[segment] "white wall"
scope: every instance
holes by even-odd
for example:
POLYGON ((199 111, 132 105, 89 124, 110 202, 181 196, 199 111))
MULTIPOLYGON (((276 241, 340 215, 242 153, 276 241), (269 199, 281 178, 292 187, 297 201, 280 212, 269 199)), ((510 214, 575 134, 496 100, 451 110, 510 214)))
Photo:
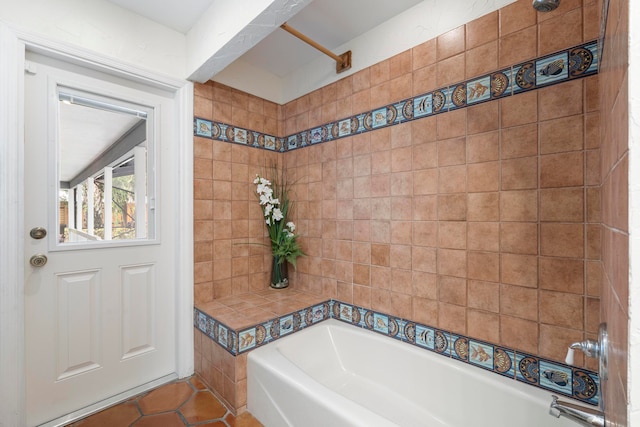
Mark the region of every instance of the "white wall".
POLYGON ((629 115, 629 209, 630 251, 629 258, 630 262, 629 291, 630 304, 629 308, 630 318, 629 332, 628 391, 630 403, 629 410, 629 427, 640 427, 640 3, 636 0, 629 0, 629 38, 629 115))
POLYGON ((180 33, 142 17, 105 0, 30 0, 26 1, 0 0, 0 19, 16 29, 43 36, 66 44, 78 46, 94 52, 114 58, 126 63, 175 78, 184 79, 186 74, 186 37, 180 33))

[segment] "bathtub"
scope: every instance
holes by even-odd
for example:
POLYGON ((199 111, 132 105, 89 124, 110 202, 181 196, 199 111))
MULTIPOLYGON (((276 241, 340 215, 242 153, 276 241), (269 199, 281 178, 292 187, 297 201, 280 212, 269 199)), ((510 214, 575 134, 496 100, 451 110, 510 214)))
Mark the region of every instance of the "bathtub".
POLYGON ((297 427, 389 427, 393 426, 464 427, 472 426, 513 427, 576 427, 575 423, 563 418, 557 419, 548 415, 551 393, 446 357, 430 352, 373 332, 330 319, 250 352, 247 364, 247 409, 266 427, 292 426, 297 427))

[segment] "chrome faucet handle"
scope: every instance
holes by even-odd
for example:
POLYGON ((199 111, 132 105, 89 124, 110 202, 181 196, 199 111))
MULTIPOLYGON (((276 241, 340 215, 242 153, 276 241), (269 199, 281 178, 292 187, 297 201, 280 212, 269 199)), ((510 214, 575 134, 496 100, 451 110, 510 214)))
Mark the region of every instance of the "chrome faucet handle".
POLYGON ((599 327, 598 341, 590 340, 589 339, 584 341, 572 343, 569 347, 569 352, 565 360, 567 364, 573 364, 573 357, 571 350, 578 349, 582 351, 586 356, 591 357, 598 358, 599 362, 599 375, 601 380, 606 380, 608 377, 608 335, 606 325, 606 323, 601 323, 599 327))
POLYGON ((559 418, 561 414, 557 407, 558 403, 558 396, 554 395, 552 395, 552 401, 549 408, 549 414, 557 418, 559 418))

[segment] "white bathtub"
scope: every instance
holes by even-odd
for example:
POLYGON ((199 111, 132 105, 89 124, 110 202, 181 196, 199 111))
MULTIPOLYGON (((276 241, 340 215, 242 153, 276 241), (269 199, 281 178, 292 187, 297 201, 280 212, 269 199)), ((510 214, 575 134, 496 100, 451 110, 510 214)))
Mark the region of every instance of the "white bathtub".
POLYGON ((375 427, 399 426, 500 427, 574 427, 578 425, 564 418, 556 419, 548 414, 551 393, 518 382, 375 333, 330 319, 250 352, 247 367, 248 382, 247 409, 267 427, 291 426, 296 427, 338 427, 342 426, 375 427))

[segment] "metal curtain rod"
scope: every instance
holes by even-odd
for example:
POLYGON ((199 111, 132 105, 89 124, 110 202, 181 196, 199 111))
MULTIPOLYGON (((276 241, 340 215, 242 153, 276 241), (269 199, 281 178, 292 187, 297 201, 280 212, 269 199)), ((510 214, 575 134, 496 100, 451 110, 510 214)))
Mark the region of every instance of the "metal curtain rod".
POLYGON ((340 73, 347 70, 351 68, 351 51, 347 51, 341 55, 337 55, 332 52, 328 49, 291 27, 287 23, 283 23, 281 26, 282 29, 286 31, 330 57, 336 61, 336 73, 340 73))

